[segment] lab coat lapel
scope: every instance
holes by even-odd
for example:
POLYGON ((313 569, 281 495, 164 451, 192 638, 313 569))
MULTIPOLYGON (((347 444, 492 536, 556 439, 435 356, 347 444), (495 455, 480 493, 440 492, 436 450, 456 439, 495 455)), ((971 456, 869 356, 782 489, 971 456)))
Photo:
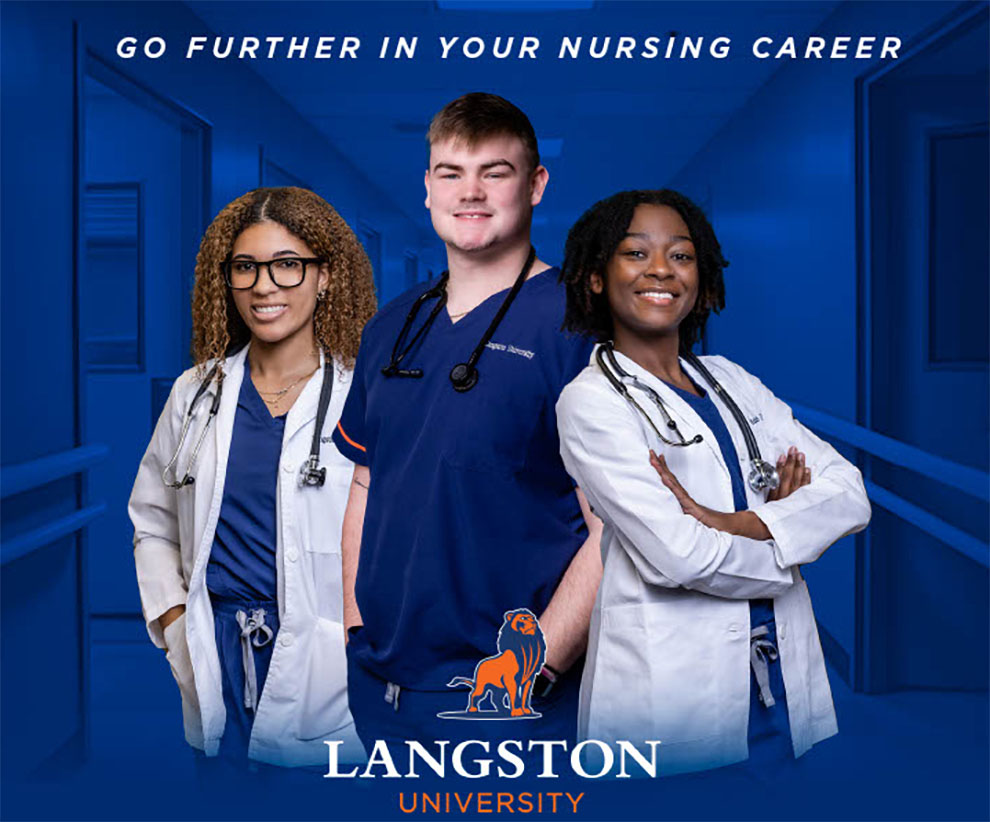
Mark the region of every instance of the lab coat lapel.
MULTIPOLYGON (((720 448, 713 433, 693 408, 668 385, 626 356, 615 350, 615 355, 622 368, 658 393, 686 439, 690 439, 696 433, 702 434, 702 444, 707 447, 721 467, 727 478, 731 478, 720 448)), ((639 402, 651 416, 658 428, 663 432, 664 424, 652 401, 639 402)), ((691 368, 690 373, 695 382, 707 390, 711 389, 703 379, 691 368)), ((682 368, 687 368, 686 363, 681 359, 682 368)), ((718 400, 713 400, 717 406, 718 400)))
POLYGON ((213 424, 213 440, 215 451, 215 461, 212 467, 214 472, 212 486, 208 493, 202 483, 209 481, 205 475, 206 463, 204 459, 204 469, 196 484, 197 512, 197 538, 196 561, 193 573, 195 578, 209 554, 223 496, 233 426, 244 370, 244 362, 247 355, 247 347, 225 360, 222 393, 216 418, 213 424))

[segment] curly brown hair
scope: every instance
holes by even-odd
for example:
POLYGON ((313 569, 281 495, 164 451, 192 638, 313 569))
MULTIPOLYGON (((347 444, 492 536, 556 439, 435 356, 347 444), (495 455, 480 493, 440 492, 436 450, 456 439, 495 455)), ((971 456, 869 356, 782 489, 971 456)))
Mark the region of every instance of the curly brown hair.
POLYGON ((266 221, 279 223, 309 246, 318 257, 328 261, 329 281, 325 297, 317 302, 313 320, 316 340, 326 354, 338 357, 346 367, 353 367, 364 325, 376 311, 377 305, 371 264, 363 247, 349 226, 329 204, 314 192, 297 187, 257 188, 230 202, 214 219, 204 234, 197 257, 192 305, 192 357, 204 373, 206 361, 215 360, 222 367, 222 359, 248 342, 251 334, 237 310, 225 281, 222 265, 229 257, 237 237, 250 225, 266 221))

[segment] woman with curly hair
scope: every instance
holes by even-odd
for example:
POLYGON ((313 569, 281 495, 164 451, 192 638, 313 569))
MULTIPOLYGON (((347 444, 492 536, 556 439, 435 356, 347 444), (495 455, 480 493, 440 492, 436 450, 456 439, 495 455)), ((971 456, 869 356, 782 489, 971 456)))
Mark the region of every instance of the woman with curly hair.
POLYGON ((596 204, 570 229, 561 273, 567 289, 566 328, 593 337, 598 344, 590 365, 563 390, 557 408, 563 462, 605 524, 603 578, 593 613, 580 699, 579 733, 583 738, 657 741, 660 773, 708 769, 753 757, 770 772, 836 732, 836 720, 811 603, 798 566, 815 561, 835 540, 866 527, 871 510, 858 469, 795 420, 790 409, 741 367, 720 356, 697 357, 691 349, 702 337, 708 315, 724 307, 723 255, 711 225, 696 205, 676 191, 624 191, 596 204))
POLYGON ((194 367, 176 380, 138 472, 129 506, 142 608, 153 644, 165 649, 181 694, 186 739, 194 748, 243 765, 250 759, 285 766, 315 765, 328 759, 324 739, 340 740, 340 758, 363 756, 347 705, 341 593, 340 539, 352 468, 329 439, 348 390, 362 328, 376 309, 371 264, 353 232, 331 206, 313 192, 298 188, 265 188, 251 191, 227 205, 207 228, 198 253, 192 311, 194 367))

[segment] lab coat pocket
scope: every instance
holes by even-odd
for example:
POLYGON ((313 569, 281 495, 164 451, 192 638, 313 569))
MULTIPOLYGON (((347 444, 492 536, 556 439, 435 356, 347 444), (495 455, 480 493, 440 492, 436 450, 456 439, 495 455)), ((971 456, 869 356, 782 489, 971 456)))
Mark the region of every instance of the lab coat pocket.
POLYGON ((326 478, 323 486, 298 488, 296 498, 306 514, 298 521, 305 548, 308 552, 340 555, 343 518, 353 472, 353 465, 343 466, 332 464, 326 466, 326 478))
POLYGON ((183 613, 163 630, 166 647, 166 656, 180 692, 184 727, 186 741, 191 745, 198 748, 204 748, 201 713, 195 683, 193 668, 186 637, 186 614, 183 613))
POLYGON ((300 683, 304 689, 299 717, 299 726, 296 731, 297 738, 303 741, 331 738, 334 733, 352 722, 347 703, 347 691, 346 662, 343 627, 341 623, 319 618, 315 620, 310 642, 309 664, 305 679, 300 683))

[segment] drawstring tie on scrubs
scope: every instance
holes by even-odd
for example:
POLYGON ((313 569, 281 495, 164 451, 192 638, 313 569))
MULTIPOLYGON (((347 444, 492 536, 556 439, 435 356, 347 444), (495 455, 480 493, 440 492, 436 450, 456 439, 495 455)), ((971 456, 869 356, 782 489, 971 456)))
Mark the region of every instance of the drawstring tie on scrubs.
POLYGON ((273 638, 273 631, 265 622, 266 611, 262 608, 252 609, 250 616, 243 610, 236 610, 236 620, 241 630, 240 637, 243 667, 245 677, 244 698, 244 707, 251 711, 255 711, 258 703, 258 689, 253 648, 261 648, 268 644, 273 638))
POLYGON ((397 712, 399 709, 399 699, 401 688, 397 683, 387 682, 385 694, 384 698, 385 702, 393 706, 393 710, 397 712))
POLYGON ((768 708, 775 705, 775 701, 771 691, 768 664, 777 660, 779 655, 776 647, 772 641, 765 638, 770 634, 766 625, 761 625, 751 630, 751 641, 750 656, 751 666, 759 688, 759 698, 764 707, 768 708))

